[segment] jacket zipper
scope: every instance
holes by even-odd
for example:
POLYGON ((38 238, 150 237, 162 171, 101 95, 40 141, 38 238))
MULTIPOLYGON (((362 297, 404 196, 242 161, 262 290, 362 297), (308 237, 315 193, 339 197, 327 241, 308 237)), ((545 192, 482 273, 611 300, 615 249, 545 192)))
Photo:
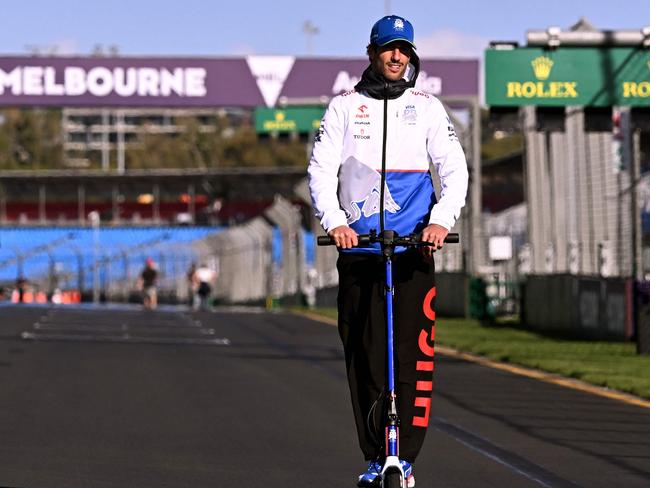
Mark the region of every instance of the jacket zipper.
POLYGON ((384 233, 384 197, 385 199, 384 191, 386 179, 386 157, 387 135, 388 104, 388 83, 384 82, 384 99, 383 122, 382 156, 381 169, 380 199, 380 232, 384 233))

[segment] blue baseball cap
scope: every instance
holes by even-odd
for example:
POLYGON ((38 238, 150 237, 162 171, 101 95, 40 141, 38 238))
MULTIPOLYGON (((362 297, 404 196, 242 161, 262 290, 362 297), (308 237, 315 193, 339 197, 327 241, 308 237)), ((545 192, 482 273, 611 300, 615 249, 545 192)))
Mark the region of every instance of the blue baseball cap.
POLYGON ((401 17, 394 15, 390 15, 382 18, 373 25, 370 36, 370 43, 379 46, 383 46, 391 42, 399 40, 406 41, 414 48, 414 30, 412 24, 407 20, 401 17))

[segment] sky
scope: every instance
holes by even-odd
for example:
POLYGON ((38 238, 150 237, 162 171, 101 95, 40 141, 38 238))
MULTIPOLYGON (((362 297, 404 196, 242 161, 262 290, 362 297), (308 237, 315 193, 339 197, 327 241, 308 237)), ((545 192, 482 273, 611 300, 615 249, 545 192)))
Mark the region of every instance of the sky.
POLYGON ((105 0, 101 2, 89 0, 0 0, 1 17, 0 40, 0 55, 39 53, 65 55, 90 55, 99 45, 106 52, 114 45, 124 56, 213 56, 282 55, 336 57, 363 57, 372 24, 388 11, 409 19, 415 27, 415 43, 421 57, 480 57, 490 40, 513 40, 525 45, 525 31, 556 26, 566 29, 584 16, 598 29, 639 29, 650 24, 650 0, 603 1, 599 0, 463 0, 427 1, 405 0, 329 0, 319 1, 291 0, 221 1, 199 0, 105 0), (318 33, 309 37, 302 31, 306 21, 317 27, 318 33))

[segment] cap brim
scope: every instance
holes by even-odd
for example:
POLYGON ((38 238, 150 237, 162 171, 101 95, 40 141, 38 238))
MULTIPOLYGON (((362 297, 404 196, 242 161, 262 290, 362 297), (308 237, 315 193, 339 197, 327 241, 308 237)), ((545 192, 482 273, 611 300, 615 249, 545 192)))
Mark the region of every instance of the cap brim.
POLYGON ((399 38, 392 38, 389 40, 385 41, 382 43, 377 43, 378 46, 382 47, 393 42, 399 41, 403 41, 407 43, 415 49, 416 49, 416 46, 409 40, 405 38, 401 38, 397 37, 399 38))

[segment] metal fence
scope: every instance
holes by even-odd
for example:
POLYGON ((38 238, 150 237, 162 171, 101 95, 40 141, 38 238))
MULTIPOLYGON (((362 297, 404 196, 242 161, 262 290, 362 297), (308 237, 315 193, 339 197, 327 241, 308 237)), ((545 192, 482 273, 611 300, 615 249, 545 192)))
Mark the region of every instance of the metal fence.
POLYGON ((628 109, 617 107, 611 109, 593 110, 582 107, 550 108, 528 106, 519 108, 520 129, 524 132, 524 175, 526 202, 521 206, 484 219, 485 237, 482 243, 490 248, 492 238, 507 237, 512 245, 511 258, 489 258, 480 273, 488 282, 488 292, 497 295, 495 302, 516 303, 517 290, 521 290, 523 307, 519 310, 528 324, 536 328, 566 326, 588 335, 609 333, 620 338, 629 336, 620 324, 630 319, 629 309, 618 306, 623 295, 610 284, 613 279, 625 280, 642 278, 650 260, 641 249, 641 211, 644 204, 643 179, 639 178, 639 168, 647 164, 639 145, 641 130, 628 109), (595 316, 600 323, 596 326, 590 322, 595 316), (504 282, 514 286, 499 287, 504 282), (598 294, 589 288, 598 287, 598 294))
POLYGON ((264 217, 257 217, 246 223, 198 241, 194 247, 201 259, 210 263, 219 272, 214 294, 217 299, 228 303, 267 302, 283 298, 302 295, 307 272, 299 209, 283 197, 277 196, 273 205, 264 212, 264 217))
MULTIPOLYGON (((206 237, 193 243, 191 249, 197 264, 203 264, 213 269, 217 276, 213 297, 221 303, 264 303, 271 305, 280 299, 298 301, 307 293, 310 267, 306 259, 305 242, 305 233, 301 227, 301 217, 298 207, 283 197, 277 196, 273 204, 264 212, 264 216, 257 217, 245 223, 206 237)), ((173 293, 182 300, 188 297, 188 285, 181 286, 181 280, 176 280, 173 293)))
POLYGON ((620 141, 615 138, 611 128, 589 128, 588 115, 581 107, 569 107, 559 117, 559 127, 545 124, 533 106, 522 109, 526 146, 526 184, 528 200, 530 271, 539 274, 567 273, 608 277, 632 275, 633 253, 632 238, 635 212, 632 207, 630 155, 619 156, 620 141))

